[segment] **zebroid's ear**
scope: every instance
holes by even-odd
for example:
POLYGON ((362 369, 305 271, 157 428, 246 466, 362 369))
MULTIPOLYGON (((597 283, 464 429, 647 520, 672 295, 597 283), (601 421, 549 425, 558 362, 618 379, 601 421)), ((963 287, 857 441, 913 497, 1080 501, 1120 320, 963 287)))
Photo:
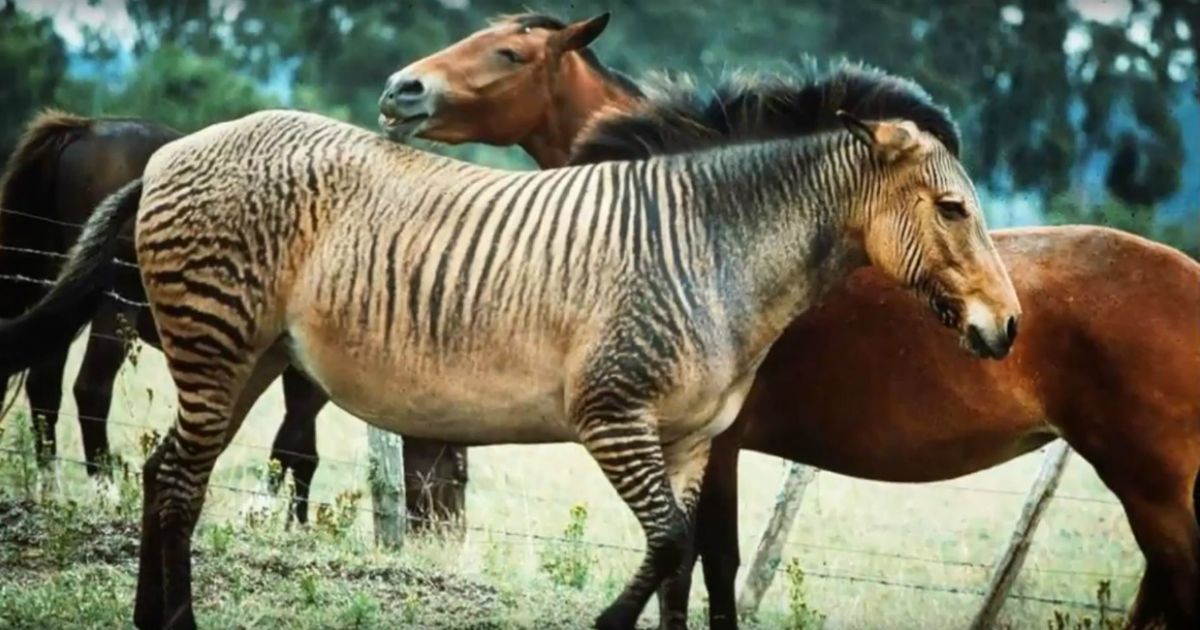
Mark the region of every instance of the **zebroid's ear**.
POLYGON ((864 121, 843 110, 838 110, 836 114, 838 118, 855 139, 867 146, 885 161, 891 163, 903 159, 912 159, 924 155, 930 148, 915 124, 908 120, 864 121))

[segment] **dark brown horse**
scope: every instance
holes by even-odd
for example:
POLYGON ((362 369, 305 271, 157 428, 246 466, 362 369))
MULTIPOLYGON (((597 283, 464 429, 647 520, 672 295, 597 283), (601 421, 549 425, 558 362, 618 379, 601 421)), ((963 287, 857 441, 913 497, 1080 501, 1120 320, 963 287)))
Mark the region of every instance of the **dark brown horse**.
MULTIPOLYGON (((101 200, 138 175, 153 151, 181 135, 176 130, 148 121, 121 118, 93 119, 49 110, 34 118, 28 125, 0 181, 0 305, 0 317, 11 319, 38 302, 46 288, 37 282, 55 280, 62 257, 76 240, 81 226, 101 200)), ((118 300, 108 300, 98 309, 74 390, 88 471, 92 476, 101 473, 109 451, 105 423, 111 401, 113 382, 125 355, 118 318, 123 317, 152 343, 156 332, 148 318, 138 318, 139 309, 118 300)), ((55 430, 60 407, 66 352, 53 352, 27 373, 25 387, 36 429, 39 462, 46 465, 56 452, 55 430)), ((135 270, 123 266, 118 279, 118 292, 129 300, 143 301, 141 283, 135 270)), ((132 242, 125 242, 121 254, 125 262, 132 260, 132 242)), ((0 394, 6 391, 6 383, 0 383, 0 394)))
MULTIPOLYGON (((91 118, 50 110, 32 118, 7 165, 0 186, 0 318, 14 318, 35 304, 45 292, 43 283, 56 279, 61 259, 78 237, 79 229, 101 200, 141 174, 148 159, 159 147, 184 135, 160 123, 138 118, 91 118)), ((102 475, 109 452, 106 425, 115 379, 126 352, 120 333, 122 317, 148 345, 159 346, 153 323, 134 303, 146 300, 135 268, 122 265, 117 292, 121 299, 107 299, 97 312, 74 389, 88 474, 102 475)), ((299 522, 306 523, 309 487, 317 465, 315 418, 328 400, 300 371, 290 368, 282 375, 286 412, 270 456, 282 465, 272 468, 271 489, 277 489, 287 470, 293 471, 296 495, 294 513, 299 522)), ((418 530, 435 519, 434 504, 455 517, 464 513, 462 485, 466 478, 465 450, 444 452, 442 444, 412 439, 404 441, 405 469, 411 522, 418 530)), ((37 434, 39 463, 46 466, 56 453, 56 429, 61 401, 66 352, 55 352, 27 372, 25 388, 37 434)), ((127 241, 120 255, 123 262, 133 265, 132 243, 127 241)), ((4 400, 8 383, 0 382, 0 401, 4 400)))
MULTIPOLYGON (((1196 480, 1200 467, 1200 265, 1173 249, 1118 231, 1093 226, 997 230, 993 239, 1008 267, 1025 312, 1021 340, 1005 362, 979 362, 964 352, 892 283, 866 268, 812 312, 796 321, 769 352, 736 424, 717 439, 707 470, 698 524, 698 551, 702 559, 714 628, 735 626, 734 584, 738 563, 736 472, 740 447, 866 479, 918 482, 949 479, 994 466, 1062 437, 1091 464, 1122 503, 1147 565, 1130 621, 1140 627, 1165 618, 1172 628, 1200 628, 1200 530, 1196 515, 1196 480)), ((637 138, 638 124, 621 123, 622 112, 655 105, 641 100, 596 63, 547 63, 523 24, 537 20, 527 17, 501 22, 401 71, 412 97, 403 99, 417 130, 432 129, 457 140, 510 138, 530 151, 542 166, 555 166, 579 139, 577 160, 634 155, 652 148, 671 149, 665 138, 637 138), (602 114, 586 140, 559 131, 555 150, 522 137, 522 128, 510 127, 513 109, 543 112, 547 120, 584 120, 591 113, 602 114), (578 92, 526 88, 556 82, 544 73, 570 73, 560 84, 575 86, 578 92)), ((663 597, 665 621, 685 614, 690 570, 663 597)), ((733 104, 713 102, 694 119, 712 125, 710 114, 729 112, 733 104)), ((564 27, 543 18, 538 29, 564 27)))

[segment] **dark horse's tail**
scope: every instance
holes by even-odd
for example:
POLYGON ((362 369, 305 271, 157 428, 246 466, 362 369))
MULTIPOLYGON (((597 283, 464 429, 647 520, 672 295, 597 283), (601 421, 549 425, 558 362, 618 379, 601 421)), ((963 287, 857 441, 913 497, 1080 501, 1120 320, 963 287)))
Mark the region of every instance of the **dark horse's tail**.
POLYGON ((122 228, 136 214, 142 190, 142 178, 130 182, 107 198, 89 218, 80 237, 70 252, 57 281, 46 295, 30 310, 15 319, 0 322, 0 378, 4 378, 28 368, 49 352, 65 351, 82 328, 92 318, 106 292, 112 285, 115 255, 122 228))
POLYGON ((55 208, 56 175, 59 157, 66 147, 92 130, 95 120, 55 110, 46 110, 34 117, 27 125, 0 179, 0 275, 12 277, 0 278, 0 291, 5 296, 0 302, 0 318, 15 317, 29 308, 46 292, 45 286, 35 282, 53 280, 60 261, 54 257, 33 252, 62 252, 67 247, 62 242, 61 227, 46 221, 54 219, 44 215, 55 208))

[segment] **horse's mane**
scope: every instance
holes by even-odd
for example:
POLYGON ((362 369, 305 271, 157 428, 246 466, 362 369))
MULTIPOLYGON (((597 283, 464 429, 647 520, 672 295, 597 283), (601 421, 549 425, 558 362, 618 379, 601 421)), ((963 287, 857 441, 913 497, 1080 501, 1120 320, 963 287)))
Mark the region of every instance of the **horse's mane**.
MULTIPOLYGON (((603 64, 589 47, 576 51, 587 64, 601 75, 632 96, 639 97, 644 96, 641 86, 627 75, 603 64)), ((509 23, 533 29, 537 28, 555 31, 563 30, 567 25, 566 21, 546 13, 527 13, 499 15, 491 20, 491 24, 509 23)))
POLYGON ((690 75, 650 75, 643 83, 646 95, 631 111, 611 109, 597 114, 574 143, 570 164, 582 164, 614 160, 642 159, 654 155, 688 152, 734 143, 797 137, 843 127, 835 112, 842 109, 862 119, 906 118, 941 141, 956 156, 960 149, 959 130, 945 108, 937 104, 917 83, 858 63, 840 62, 821 73, 812 60, 804 60, 801 70, 793 75, 754 76, 736 72, 722 74, 711 89, 701 89, 690 75))

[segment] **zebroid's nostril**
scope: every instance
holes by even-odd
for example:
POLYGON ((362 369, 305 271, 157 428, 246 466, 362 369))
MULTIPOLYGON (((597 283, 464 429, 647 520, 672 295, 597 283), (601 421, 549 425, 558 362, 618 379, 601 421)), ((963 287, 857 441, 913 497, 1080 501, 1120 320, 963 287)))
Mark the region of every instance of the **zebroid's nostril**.
POLYGON ((967 330, 967 340, 972 350, 977 353, 985 356, 990 353, 990 348, 983 338, 979 328, 973 324, 969 324, 967 330))
POLYGON ((1017 336, 1019 328, 1017 318, 1011 315, 1007 320, 1006 331, 1009 344, 1012 344, 1015 340, 1017 336))

